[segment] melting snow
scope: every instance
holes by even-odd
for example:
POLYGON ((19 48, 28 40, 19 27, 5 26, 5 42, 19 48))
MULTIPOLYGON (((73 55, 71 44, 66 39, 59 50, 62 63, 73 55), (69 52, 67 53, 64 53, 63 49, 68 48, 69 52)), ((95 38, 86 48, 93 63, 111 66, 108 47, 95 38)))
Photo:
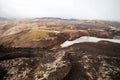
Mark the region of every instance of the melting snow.
POLYGON ((120 40, 114 39, 110 39, 100 38, 94 37, 85 36, 78 38, 72 41, 66 41, 60 45, 62 48, 70 46, 76 43, 89 42, 98 42, 103 40, 113 42, 120 43, 120 40))
POLYGON ((111 26, 110 25, 111 30, 117 30, 115 27, 111 26))
POLYGON ((59 33, 60 33, 60 31, 55 30, 52 32, 59 33))

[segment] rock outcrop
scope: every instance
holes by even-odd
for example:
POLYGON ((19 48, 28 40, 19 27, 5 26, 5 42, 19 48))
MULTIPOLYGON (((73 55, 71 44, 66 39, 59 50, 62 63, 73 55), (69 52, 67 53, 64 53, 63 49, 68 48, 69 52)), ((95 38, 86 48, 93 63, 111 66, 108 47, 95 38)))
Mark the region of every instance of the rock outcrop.
POLYGON ((64 80, 119 80, 120 78, 120 63, 119 65, 120 57, 120 45, 107 42, 103 42, 105 41, 95 44, 97 43, 84 43, 76 44, 72 46, 70 46, 68 50, 68 48, 65 49, 68 51, 69 58, 72 65, 71 70, 67 76, 66 76, 64 80))
POLYGON ((103 41, 101 41, 97 43, 89 43, 91 42, 81 43, 75 44, 69 47, 60 49, 54 51, 38 48, 6 48, 1 46, 0 49, 0 79, 3 80, 47 80, 119 80, 120 78, 120 63, 119 65, 120 59, 120 44, 103 41))
POLYGON ((62 80, 69 72, 71 68, 71 64, 64 51, 60 51, 56 53, 50 51, 40 50, 39 48, 37 49, 6 49, 8 50, 12 50, 7 52, 7 54, 3 49, 2 47, 2 52, 6 53, 0 56, 0 80, 62 80))

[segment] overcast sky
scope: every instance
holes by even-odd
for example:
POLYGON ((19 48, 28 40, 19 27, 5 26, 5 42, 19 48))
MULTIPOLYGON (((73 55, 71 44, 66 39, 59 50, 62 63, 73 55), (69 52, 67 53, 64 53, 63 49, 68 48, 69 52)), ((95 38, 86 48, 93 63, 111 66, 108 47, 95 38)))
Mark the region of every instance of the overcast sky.
POLYGON ((109 20, 113 20, 120 21, 120 0, 0 0, 0 15, 1 17, 14 18, 27 18, 44 17, 53 17, 70 18, 87 19, 96 19, 109 20))

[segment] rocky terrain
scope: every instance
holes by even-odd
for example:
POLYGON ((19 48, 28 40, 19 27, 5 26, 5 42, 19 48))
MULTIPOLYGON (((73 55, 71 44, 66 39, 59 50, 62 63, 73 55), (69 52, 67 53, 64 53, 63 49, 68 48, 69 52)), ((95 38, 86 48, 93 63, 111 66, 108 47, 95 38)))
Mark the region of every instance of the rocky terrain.
POLYGON ((0 23, 0 80, 120 80, 120 27, 120 23, 118 22, 105 21, 95 20, 83 20, 71 19, 51 18, 38 18, 34 19, 14 20, 1 20, 0 23), (85 37, 84 36, 95 37, 97 38, 93 42, 88 38, 84 38, 89 40, 81 41, 77 41, 79 40, 85 40, 81 37, 85 37), (69 42, 73 42, 76 40, 77 42, 69 46, 65 47, 60 46, 63 45, 66 41, 69 42), (100 41, 96 41, 97 39, 99 37, 100 41), (82 38, 83 39, 78 39, 78 38, 82 38), (111 40, 115 40, 115 42, 113 41, 111 40))
POLYGON ((106 42, 102 41, 104 42, 94 43, 82 43, 76 44, 66 48, 53 51, 44 49, 36 48, 5 48, 1 46, 0 51, 1 49, 0 62, 0 78, 4 80, 119 80, 120 78, 120 63, 119 65, 120 57, 120 44, 117 44, 109 42, 106 42))
POLYGON ((0 44, 5 46, 8 47, 29 47, 36 48, 34 47, 49 48, 58 48, 60 44, 66 41, 67 40, 73 40, 82 36, 90 36, 102 38, 115 38, 119 39, 120 37, 120 23, 118 22, 103 21, 87 20, 76 20, 72 19, 68 20, 59 18, 38 18, 34 19, 30 19, 14 20, 9 20, 1 21, 0 30, 0 44))

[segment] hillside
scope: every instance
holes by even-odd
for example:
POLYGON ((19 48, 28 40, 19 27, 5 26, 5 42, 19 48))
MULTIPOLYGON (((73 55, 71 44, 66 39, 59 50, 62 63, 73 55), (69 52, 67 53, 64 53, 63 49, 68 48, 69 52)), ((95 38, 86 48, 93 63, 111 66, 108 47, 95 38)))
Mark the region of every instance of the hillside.
POLYGON ((0 26, 0 36, 1 36, 0 40, 0 44, 9 47, 33 47, 50 48, 59 47, 60 44, 67 40, 73 40, 82 36, 90 36, 104 38, 119 38, 120 32, 120 23, 116 22, 105 21, 89 20, 85 20, 67 19, 46 17, 44 18, 29 19, 15 20, 9 21, 4 24, 0 26), (51 43, 53 44, 50 44, 51 43))
POLYGON ((107 21, 97 20, 89 20, 67 19, 57 18, 47 17, 42 17, 44 18, 27 19, 0 21, 0 80, 120 80, 120 63, 119 65, 120 59, 120 23, 118 22, 107 21))

